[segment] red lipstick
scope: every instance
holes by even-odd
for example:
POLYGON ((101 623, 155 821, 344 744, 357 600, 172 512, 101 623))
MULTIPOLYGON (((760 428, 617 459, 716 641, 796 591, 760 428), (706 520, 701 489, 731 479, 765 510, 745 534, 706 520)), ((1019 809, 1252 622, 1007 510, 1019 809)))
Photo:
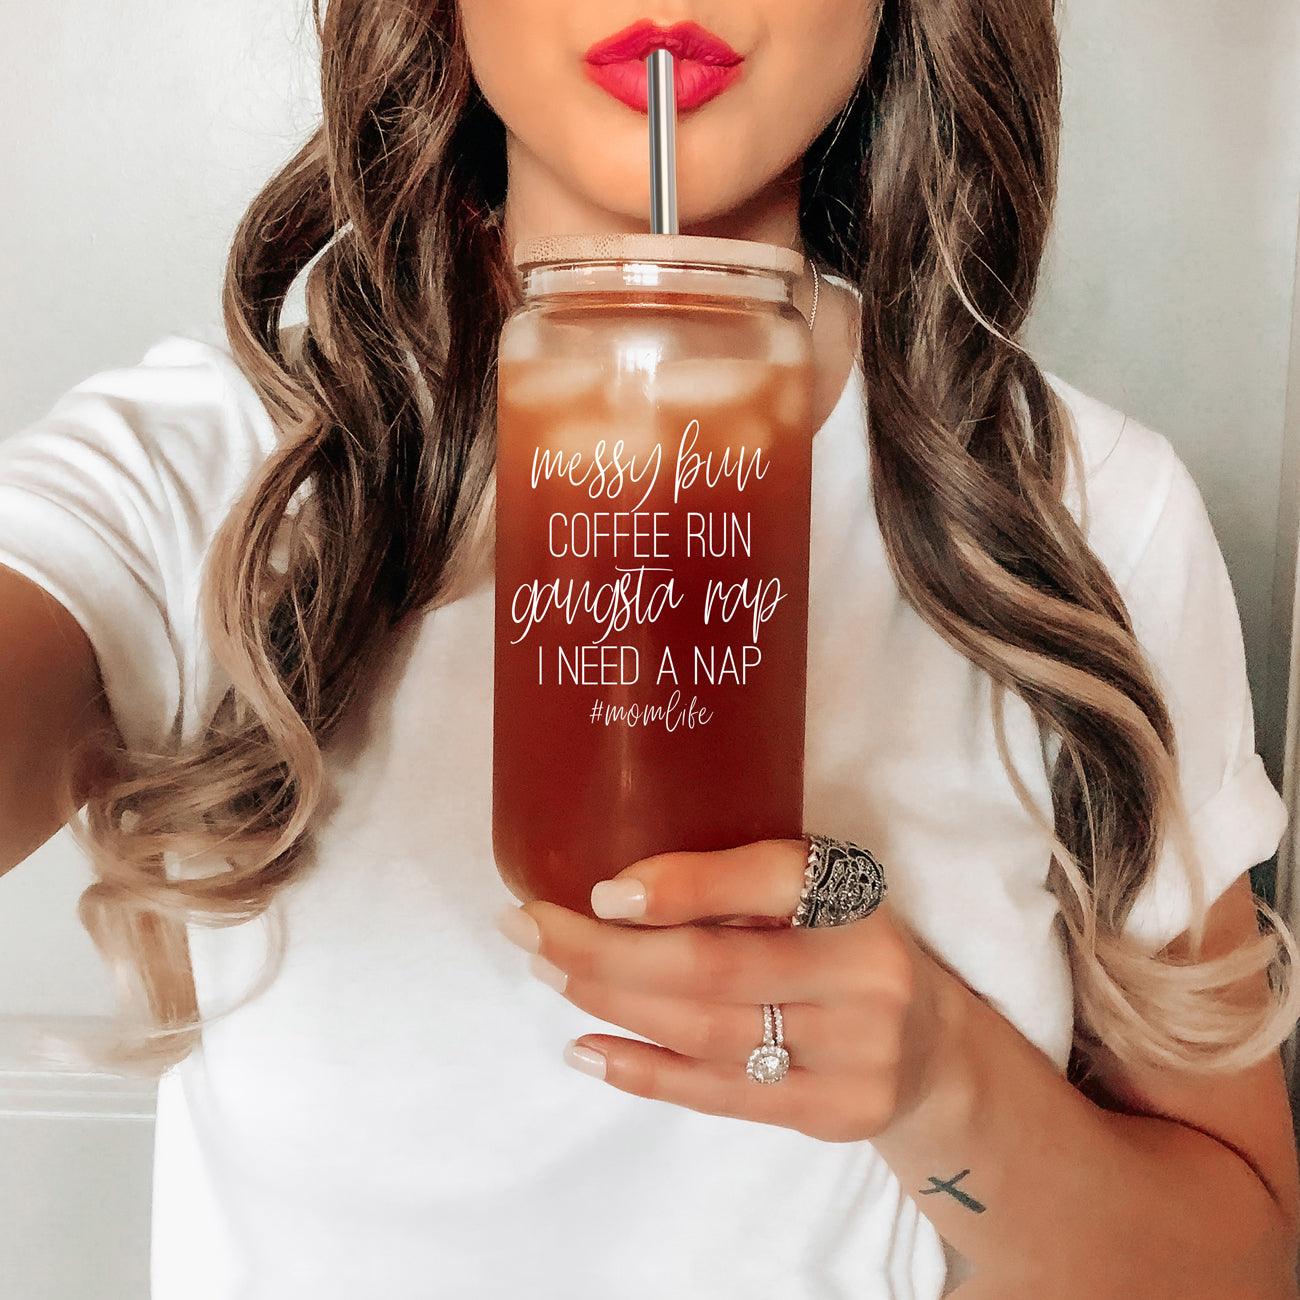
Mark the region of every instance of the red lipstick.
POLYGON ((645 18, 588 48, 583 65, 589 78, 627 106, 644 113, 648 103, 646 57, 654 48, 665 47, 674 55, 674 86, 677 109, 683 112, 713 99, 742 75, 743 57, 721 38, 692 22, 680 22, 666 29, 645 18))

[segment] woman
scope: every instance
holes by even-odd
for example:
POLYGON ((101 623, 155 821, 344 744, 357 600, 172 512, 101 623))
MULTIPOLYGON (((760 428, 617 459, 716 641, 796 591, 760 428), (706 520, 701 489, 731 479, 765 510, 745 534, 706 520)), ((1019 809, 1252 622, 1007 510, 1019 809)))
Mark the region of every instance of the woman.
POLYGON ((161 1068, 154 1199, 154 1298, 218 1297, 783 1295, 990 1296, 1293 1296, 1298 1183, 1277 1046, 1296 1020, 1295 942, 1270 907, 1260 935, 1247 870, 1277 848, 1286 814, 1256 755, 1237 606, 1200 494, 1168 440, 1039 369, 1018 341, 1049 226, 1058 133, 1058 64, 1051 6, 1038 0, 723 0, 690 14, 714 39, 678 26, 646 36, 676 48, 683 91, 712 61, 741 69, 680 117, 678 166, 682 231, 788 244, 811 259, 798 299, 812 326, 816 379, 806 815, 810 829, 867 847, 886 865, 889 895, 868 915, 835 927, 788 927, 804 881, 801 839, 644 859, 592 893, 598 917, 510 897, 495 871, 489 842, 493 391, 496 334, 519 293, 508 250, 530 235, 644 228, 645 115, 586 54, 642 17, 637 7, 586 0, 333 1, 322 21, 325 123, 253 203, 234 240, 225 299, 230 349, 168 337, 134 366, 91 377, 0 449, 1 866, 20 861, 82 803, 97 874, 81 912, 137 1012, 109 1058, 122 1067, 161 1068), (783 1008, 790 1072, 773 1087, 745 1078, 765 1003, 783 1008), (306 327, 279 329, 285 295, 306 272, 306 327))

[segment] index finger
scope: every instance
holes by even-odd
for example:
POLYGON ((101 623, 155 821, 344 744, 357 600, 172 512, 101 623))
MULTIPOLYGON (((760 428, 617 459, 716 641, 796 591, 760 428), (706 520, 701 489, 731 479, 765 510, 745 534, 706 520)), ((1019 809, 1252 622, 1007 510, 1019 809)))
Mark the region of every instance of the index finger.
POLYGON ((873 987, 877 972, 871 961, 847 957, 846 936, 837 929, 795 927, 768 931, 689 924, 674 926, 613 925, 546 901, 532 901, 522 908, 539 926, 539 955, 575 980, 712 1003, 825 1002, 829 995, 851 996, 873 987))
POLYGON ((598 882, 591 891, 591 904, 596 915, 605 919, 633 919, 643 925, 672 925, 700 921, 767 926, 788 925, 799 903, 806 865, 807 845, 804 839, 769 839, 716 851, 671 851, 654 854, 627 866, 608 881, 598 882))

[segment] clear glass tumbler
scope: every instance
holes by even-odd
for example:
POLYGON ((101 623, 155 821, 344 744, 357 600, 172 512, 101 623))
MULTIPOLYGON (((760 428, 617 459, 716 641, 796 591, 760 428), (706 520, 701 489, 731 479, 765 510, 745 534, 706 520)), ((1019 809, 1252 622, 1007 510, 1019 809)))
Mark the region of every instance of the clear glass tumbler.
POLYGON ((802 831, 811 460, 812 360, 808 324, 791 299, 805 260, 791 249, 750 241, 661 234, 550 237, 515 247, 524 295, 499 336, 496 472, 493 845, 500 876, 521 902, 540 897, 590 914, 590 888, 643 856, 666 850, 716 849, 802 831))

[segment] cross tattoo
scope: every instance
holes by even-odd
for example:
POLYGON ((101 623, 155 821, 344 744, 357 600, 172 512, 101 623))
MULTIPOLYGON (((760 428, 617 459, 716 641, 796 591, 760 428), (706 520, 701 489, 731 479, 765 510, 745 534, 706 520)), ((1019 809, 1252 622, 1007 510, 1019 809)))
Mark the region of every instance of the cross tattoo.
POLYGON ((931 1175, 928 1180, 933 1186, 919 1190, 919 1194, 932 1194, 936 1192, 946 1192, 950 1194, 960 1203, 976 1213, 984 1212, 985 1206, 956 1186, 959 1181, 970 1173, 970 1169, 964 1169, 947 1180, 942 1180, 931 1175))

